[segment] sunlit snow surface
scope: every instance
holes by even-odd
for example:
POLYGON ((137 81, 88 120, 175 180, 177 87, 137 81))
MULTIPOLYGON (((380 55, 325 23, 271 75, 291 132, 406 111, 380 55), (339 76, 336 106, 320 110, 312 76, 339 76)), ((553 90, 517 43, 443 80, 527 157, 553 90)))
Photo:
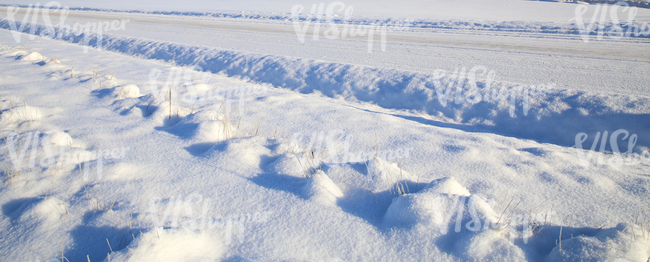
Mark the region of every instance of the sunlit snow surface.
MULTIPOLYGON (((340 2, 355 9, 352 22, 360 27, 379 21, 411 19, 416 22, 405 28, 388 28, 383 52, 380 31, 376 31, 370 48, 367 36, 327 38, 324 25, 316 39, 312 23, 302 43, 290 18, 292 6, 301 5, 307 10, 319 2, 294 1, 182 2, 115 1, 109 2, 68 1, 60 3, 73 8, 64 22, 68 25, 119 21, 97 41, 97 33, 48 38, 44 19, 25 20, 24 34, 13 32, 10 20, 0 20, 0 109, 2 180, 0 187, 0 256, 3 261, 549 261, 646 261, 650 256, 650 118, 648 37, 598 38, 596 27, 586 37, 576 31, 575 10, 586 5, 584 18, 588 24, 596 5, 545 2, 492 0, 480 1, 340 2), (149 11, 180 11, 179 15, 153 14, 149 11)), ((648 22, 648 9, 638 9, 636 22, 648 22)), ((6 18, 7 6, 0 8, 0 19, 6 18)), ((22 22, 26 7, 14 15, 22 22)), ((0 3, 26 5, 35 3, 18 1, 0 3)), ((52 13, 52 22, 59 22, 57 11, 52 13)))

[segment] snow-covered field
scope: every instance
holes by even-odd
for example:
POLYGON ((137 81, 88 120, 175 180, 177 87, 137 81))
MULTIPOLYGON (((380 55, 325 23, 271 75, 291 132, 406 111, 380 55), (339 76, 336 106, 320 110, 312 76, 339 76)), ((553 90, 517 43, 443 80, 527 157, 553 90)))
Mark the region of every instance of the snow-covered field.
POLYGON ((323 11, 331 4, 337 15, 331 23, 318 22, 304 14, 321 2, 293 1, 183 2, 119 1, 71 1, 58 3, 71 9, 62 22, 60 9, 36 13, 22 1, 0 1, 0 147, 2 181, 0 185, 0 261, 648 261, 650 257, 650 45, 650 10, 637 9, 632 23, 629 8, 565 3, 507 0, 374 2, 360 1, 323 3, 323 11), (637 25, 641 30, 619 38, 607 32, 632 29, 637 25), (76 31, 79 25, 99 25, 103 30, 76 31), (295 6, 303 6, 302 15, 291 17, 295 6), (354 7, 352 17, 345 18, 346 7, 354 7), (61 24, 74 31, 70 34, 58 29, 61 24), (576 11, 585 11, 579 20, 576 11))

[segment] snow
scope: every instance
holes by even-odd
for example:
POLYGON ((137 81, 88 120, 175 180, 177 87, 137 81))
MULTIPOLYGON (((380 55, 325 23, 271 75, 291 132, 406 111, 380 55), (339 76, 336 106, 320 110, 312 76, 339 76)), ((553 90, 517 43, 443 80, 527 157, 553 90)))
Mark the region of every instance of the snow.
POLYGON ((368 174, 368 181, 370 181, 369 189, 372 191, 382 191, 389 190, 404 191, 403 186, 396 189, 390 187, 399 182, 408 181, 412 182, 416 179, 409 174, 401 169, 396 163, 387 163, 378 156, 374 156, 367 164, 368 174))
POLYGON ((23 60, 30 61, 41 60, 45 60, 45 57, 40 54, 37 52, 32 52, 27 55, 21 57, 20 59, 23 60))
POLYGON ((52 144, 52 145, 63 146, 71 146, 72 144, 72 139, 69 134, 60 131, 56 132, 55 130, 55 133, 49 134, 48 138, 48 142, 52 144))
MULTIPOLYGON (((545 1, 475 0, 460 1, 444 0, 425 1, 419 0, 408 0, 396 2, 383 0, 379 1, 352 0, 342 2, 346 7, 353 6, 355 16, 367 17, 412 18, 445 19, 445 20, 460 19, 510 21, 566 21, 574 16, 575 4, 558 4, 545 1)), ((281 0, 271 3, 262 0, 228 1, 207 2, 196 0, 191 0, 181 3, 177 1, 161 1, 154 5, 147 1, 125 1, 121 0, 108 2, 98 1, 65 0, 58 2, 63 6, 68 6, 73 10, 77 9, 86 10, 107 10, 137 12, 151 12, 169 14, 182 14, 203 15, 207 13, 219 13, 242 17, 280 17, 290 12, 292 7, 299 4, 310 10, 311 6, 323 3, 325 6, 336 1, 326 2, 319 2, 300 0, 281 0)), ((26 5, 35 3, 25 0, 15 0, 5 4, 26 5)), ((640 15, 645 12, 641 9, 640 15)))
POLYGON ((469 196, 471 195, 469 191, 459 183, 458 183, 454 177, 448 177, 450 178, 445 178, 433 181, 426 186, 421 192, 430 192, 440 194, 450 194, 462 196, 469 196))
MULTIPOLYGON (((438 69, 433 74, 344 64, 277 56, 209 49, 209 48, 121 37, 103 36, 102 48, 144 58, 166 60, 182 66, 197 66, 202 70, 215 73, 219 72, 275 86, 293 89, 302 93, 310 93, 316 90, 327 96, 336 98, 341 97, 354 101, 370 102, 385 108, 419 111, 444 122, 474 125, 489 130, 525 138, 568 146, 575 145, 574 135, 585 130, 616 130, 623 126, 628 130, 641 136, 638 140, 639 146, 649 146, 650 137, 644 132, 645 122, 635 120, 644 117, 640 112, 646 112, 649 104, 647 97, 634 95, 612 95, 567 89, 557 89, 555 83, 549 82, 526 85, 504 81, 499 83, 491 78, 489 68, 482 66, 457 68, 453 71, 438 69), (607 111, 594 105, 607 104, 607 111), (459 85, 466 80, 470 85, 459 85), (593 117, 584 119, 585 114, 593 117), (525 117, 512 118, 516 115, 525 117)), ((170 117, 169 103, 160 103, 167 110, 157 110, 152 118, 159 122, 167 121, 169 125, 180 121, 179 114, 185 117, 192 109, 172 106, 170 117)), ((71 35, 63 38, 75 43, 83 43, 84 37, 71 35)), ((206 91, 203 97, 218 100, 218 98, 206 91)), ((199 93, 179 97, 190 99, 199 93)), ((45 28, 36 26, 35 35, 45 28)), ((627 151, 626 145, 621 145, 621 151, 627 151)), ((228 91, 223 90, 221 95, 227 95, 228 91)), ((158 98, 162 90, 156 90, 158 98)), ((260 93, 254 90, 246 92, 260 93)))
POLYGON ((140 96, 140 92, 138 86, 133 84, 129 84, 121 87, 116 87, 113 93, 120 99, 125 98, 136 98, 140 96))
POLYGON ((327 175, 323 171, 319 170, 314 174, 307 179, 306 183, 302 189, 303 193, 306 198, 323 205, 328 205, 335 206, 337 198, 343 197, 343 193, 341 191, 327 175))
POLYGON ((41 118, 42 114, 39 108, 30 106, 23 104, 24 105, 19 105, 11 106, 10 104, 9 108, 4 109, 2 115, 0 115, 0 121, 6 125, 9 124, 14 124, 21 123, 27 120, 37 120, 41 118))
POLYGON ((115 252, 111 253, 111 261, 161 261, 165 260, 170 261, 214 261, 222 258, 224 252, 222 243, 212 235, 205 233, 196 233, 184 231, 170 231, 159 228, 153 231, 143 234, 133 243, 133 247, 121 252, 115 252))
MULTIPOLYGON (((71 22, 91 21, 104 17, 133 19, 134 29, 110 32, 84 46, 84 35, 71 35, 58 39, 39 36, 45 28, 39 21, 22 35, 18 44, 7 20, 0 21, 0 104, 2 181, 0 185, 0 255, 8 261, 583 261, 646 261, 650 255, 649 213, 650 165, 648 74, 647 40, 642 37, 583 42, 577 34, 562 32, 573 25, 561 21, 576 5, 561 3, 492 0, 463 5, 450 1, 407 2, 399 9, 391 2, 376 10, 367 2, 349 2, 373 16, 430 15, 448 12, 448 18, 461 17, 458 21, 424 21, 418 30, 391 33, 391 37, 407 37, 408 41, 389 38, 386 52, 379 51, 379 41, 369 54, 366 39, 311 39, 300 45, 287 21, 284 4, 257 6, 245 1, 215 8, 285 13, 234 18, 192 14, 208 7, 170 2, 156 9, 145 3, 77 3, 94 8, 190 11, 175 16, 137 12, 71 11, 71 22), (530 34, 480 28, 511 25, 530 34), (543 23, 562 23, 554 30, 535 30, 543 23), (427 41, 440 37, 450 41, 446 46, 427 41), (469 18, 495 20, 480 24, 469 24, 469 18), (445 10, 424 10, 435 3, 445 10)), ((359 17, 358 24, 374 20, 359 17)))

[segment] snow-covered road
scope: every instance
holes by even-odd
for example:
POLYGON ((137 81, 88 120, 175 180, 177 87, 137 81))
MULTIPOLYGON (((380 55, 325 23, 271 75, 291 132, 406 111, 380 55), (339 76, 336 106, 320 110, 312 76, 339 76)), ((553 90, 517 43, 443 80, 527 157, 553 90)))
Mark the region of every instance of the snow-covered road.
MULTIPOLYGON (((110 31, 105 34, 212 48, 222 50, 282 56, 383 68, 397 69, 416 72, 431 73, 438 69, 452 71, 458 68, 481 65, 496 72, 496 80, 514 83, 533 85, 552 82, 561 88, 588 91, 617 93, 627 95, 647 95, 650 91, 647 85, 650 68, 650 54, 647 50, 650 38, 631 38, 616 40, 607 38, 597 41, 593 39, 585 44, 579 35, 545 33, 409 28, 402 30, 389 30, 386 35, 386 49, 383 53, 380 48, 380 38, 378 33, 374 36, 372 53, 368 53, 368 36, 362 36, 328 39, 323 36, 325 28, 321 30, 319 40, 313 40, 313 26, 306 32, 305 43, 300 43, 292 22, 260 19, 238 19, 103 12, 76 11, 71 10, 64 23, 70 25, 129 19, 124 30, 110 31)), ((51 12, 51 22, 56 25, 60 22, 58 12, 51 12)), ((25 7, 15 15, 17 20, 22 22, 25 7)), ((7 7, 0 7, 0 18, 5 17, 7 7)), ((40 19, 39 24, 45 23, 40 19)))

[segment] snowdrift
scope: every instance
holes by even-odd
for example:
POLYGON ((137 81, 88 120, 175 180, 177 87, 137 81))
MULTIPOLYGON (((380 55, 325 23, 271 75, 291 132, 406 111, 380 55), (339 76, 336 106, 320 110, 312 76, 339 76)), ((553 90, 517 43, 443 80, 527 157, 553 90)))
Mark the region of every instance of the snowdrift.
MULTIPOLYGON (((452 72, 433 72, 429 74, 390 69, 377 68, 286 57, 212 49, 203 47, 109 35, 85 34, 57 35, 68 42, 91 46, 147 59, 155 59, 174 63, 180 66, 198 66, 204 70, 252 80, 305 93, 317 92, 329 97, 371 103, 383 108, 414 111, 416 115, 394 114, 418 122, 436 126, 460 128, 468 131, 496 133, 566 146, 575 146, 576 133, 587 133, 590 137, 583 143, 591 145, 595 133, 623 129, 638 135, 637 146, 650 147, 650 133, 642 131, 649 129, 650 98, 555 89, 552 83, 541 83, 537 86, 524 86, 513 83, 491 81, 488 71, 479 68, 452 72)), ((35 35, 46 35, 47 27, 39 25, 26 25, 35 35)), ((627 143, 619 142, 619 151, 628 152, 627 143)), ((10 29, 10 21, 0 21, 0 28, 10 29)), ((606 150, 614 150, 608 146, 606 150)))

